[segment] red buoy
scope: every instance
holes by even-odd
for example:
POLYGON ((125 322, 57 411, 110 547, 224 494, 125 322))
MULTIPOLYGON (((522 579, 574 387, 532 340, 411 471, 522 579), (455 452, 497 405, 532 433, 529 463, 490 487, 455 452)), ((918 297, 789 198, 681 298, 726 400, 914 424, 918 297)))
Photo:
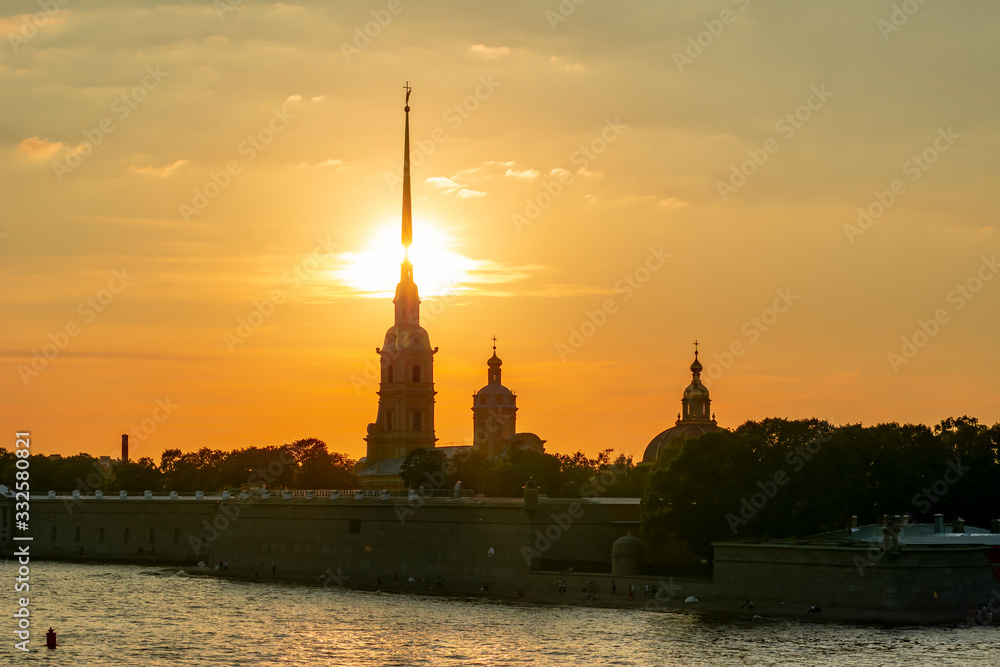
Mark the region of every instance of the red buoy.
POLYGON ((50 627, 46 634, 46 644, 47 648, 52 649, 56 648, 57 644, 57 635, 53 628, 50 627))

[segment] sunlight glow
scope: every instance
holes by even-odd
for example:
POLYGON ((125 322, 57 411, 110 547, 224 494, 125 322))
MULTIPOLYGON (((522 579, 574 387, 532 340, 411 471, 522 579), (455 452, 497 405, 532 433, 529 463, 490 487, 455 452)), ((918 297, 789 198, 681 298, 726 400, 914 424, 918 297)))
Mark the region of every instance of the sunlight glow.
MULTIPOLYGON (((410 259, 414 267, 414 279, 422 296, 438 296, 468 291, 471 274, 479 268, 480 262, 453 251, 454 240, 446 233, 423 220, 413 219, 414 241, 410 248, 410 259)), ((399 223, 385 225, 374 231, 365 249, 355 253, 345 253, 339 256, 340 266, 330 271, 332 278, 370 297, 383 297, 392 295, 399 280, 400 268, 404 253, 400 240, 399 223)))

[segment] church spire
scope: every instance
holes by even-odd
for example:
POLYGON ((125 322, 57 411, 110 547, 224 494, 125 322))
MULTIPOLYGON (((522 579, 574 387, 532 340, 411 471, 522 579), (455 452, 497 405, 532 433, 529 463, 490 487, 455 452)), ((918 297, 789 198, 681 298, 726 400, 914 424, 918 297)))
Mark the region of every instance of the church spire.
POLYGON ((412 242, 412 223, 410 173, 409 128, 409 114, 410 108, 408 102, 412 89, 407 83, 404 87, 406 94, 404 110, 405 116, 404 149, 403 184, 402 223, 402 230, 401 241, 406 251, 408 260, 408 249, 412 242))
POLYGON ((409 114, 410 108, 408 101, 412 89, 408 84, 403 87, 406 92, 404 143, 403 187, 401 242, 404 248, 404 256, 401 266, 400 282, 397 286, 394 300, 396 324, 406 323, 413 324, 419 324, 419 297, 417 287, 413 280, 413 267, 408 254, 412 239, 412 222, 411 199, 409 146, 409 114))

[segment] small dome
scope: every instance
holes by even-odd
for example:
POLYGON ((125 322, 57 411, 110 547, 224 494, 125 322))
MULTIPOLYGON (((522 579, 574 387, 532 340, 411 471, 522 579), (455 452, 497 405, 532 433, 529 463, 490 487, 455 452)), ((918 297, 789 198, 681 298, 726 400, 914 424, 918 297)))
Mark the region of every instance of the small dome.
POLYGON ((499 367, 502 365, 502 361, 496 354, 495 349, 492 356, 487 362, 488 366, 492 368, 495 367, 499 367))
POLYGON ((492 384, 488 384, 475 393, 475 397, 496 396, 500 396, 514 398, 514 394, 510 389, 500 384, 494 383, 492 384))
POLYGON ((644 452, 642 462, 650 463, 674 449, 680 446, 680 440, 696 438, 706 433, 724 430, 713 422, 681 422, 676 425, 662 432, 652 439, 644 452))
POLYGON ((626 557, 642 558, 644 556, 645 546, 642 540, 628 532, 625 536, 619 538, 613 543, 612 550, 612 556, 617 558, 626 557))
POLYGON ((699 382, 693 382, 684 390, 684 395, 686 398, 701 397, 705 397, 709 396, 709 389, 699 382))
POLYGON ((700 374, 703 369, 702 365, 698 359, 697 355, 697 351, 695 354, 695 359, 690 367, 691 372, 696 374, 700 374))

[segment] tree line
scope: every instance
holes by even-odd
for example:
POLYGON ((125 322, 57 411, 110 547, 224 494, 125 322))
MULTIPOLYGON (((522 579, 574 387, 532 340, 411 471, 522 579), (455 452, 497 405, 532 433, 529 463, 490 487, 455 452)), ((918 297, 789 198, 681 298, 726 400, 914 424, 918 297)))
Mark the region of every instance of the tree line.
MULTIPOLYGON (((109 467, 103 466, 98 458, 85 454, 66 457, 29 456, 32 489, 43 494, 46 490, 116 493, 120 491, 204 491, 209 492, 240 488, 244 485, 294 489, 351 489, 360 486, 354 470, 355 461, 340 453, 328 451, 327 444, 317 438, 306 438, 280 446, 256 447, 225 451, 205 447, 188 453, 175 449, 164 450, 158 466, 151 457, 143 457, 133 462, 115 462, 109 467)), ((4 480, 14 480, 15 458, 13 453, 0 448, 0 468, 4 480)))
POLYGON ((658 460, 651 469, 641 504, 644 535, 655 544, 681 536, 697 554, 711 558, 711 541, 747 537, 779 537, 802 536, 843 529, 854 515, 860 524, 873 523, 883 514, 909 514, 914 522, 930 523, 939 512, 949 523, 958 516, 971 525, 989 529, 991 519, 1000 518, 1000 424, 989 427, 970 417, 949 418, 934 426, 891 423, 865 427, 859 424, 835 427, 825 421, 773 419, 746 422, 733 431, 713 432, 680 444, 673 453, 658 460))
POLYGON ((637 497, 641 495, 648 465, 634 464, 632 457, 620 453, 616 458, 612 449, 604 450, 594 458, 589 458, 581 451, 569 455, 544 453, 530 448, 514 446, 504 456, 488 459, 480 451, 470 448, 448 457, 439 449, 419 449, 411 451, 402 463, 400 475, 408 489, 452 489, 458 481, 463 487, 490 497, 523 497, 523 486, 532 478, 541 493, 551 497, 637 497))

